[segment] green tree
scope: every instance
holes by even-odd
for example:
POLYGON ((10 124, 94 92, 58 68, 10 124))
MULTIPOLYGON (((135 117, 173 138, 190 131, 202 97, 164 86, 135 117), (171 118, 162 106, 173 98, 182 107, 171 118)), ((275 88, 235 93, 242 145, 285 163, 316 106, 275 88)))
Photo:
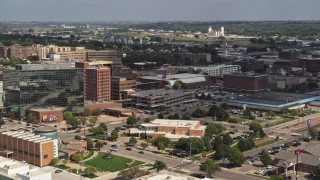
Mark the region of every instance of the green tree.
POLYGON ((202 139, 197 137, 192 137, 190 138, 189 139, 189 143, 191 143, 191 153, 194 154, 198 154, 202 152, 203 152, 204 148, 204 143, 202 139))
POLYGON ((180 89, 182 87, 182 83, 180 81, 176 81, 173 86, 173 89, 180 89))
POLYGON ((176 113, 174 115, 174 119, 180 119, 180 115, 176 113))
POLYGON ((71 113, 72 112, 66 111, 63 113, 64 119, 69 120, 74 118, 73 114, 71 113))
POLYGON ((227 145, 223 144, 219 146, 218 146, 214 155, 214 158, 218 160, 221 160, 221 158, 224 158, 228 156, 228 155, 231 151, 231 148, 227 145))
POLYGON ((291 145, 289 142, 285 142, 287 143, 284 143, 284 147, 288 149, 289 147, 290 149, 291 145))
POLYGON ((127 118, 127 122, 126 123, 131 126, 136 125, 137 121, 138 122, 137 118, 133 117, 134 116, 130 116, 127 118))
POLYGON ((256 135, 261 129, 262 131, 262 126, 257 122, 252 122, 251 124, 250 122, 249 129, 252 130, 256 135))
POLYGON ((35 123, 36 117, 32 114, 34 113, 29 113, 27 116, 27 123, 35 123))
POLYGON ((192 117, 201 118, 206 116, 207 114, 204 110, 197 108, 199 109, 197 109, 192 113, 192 117))
POLYGON ((102 111, 100 108, 95 108, 97 109, 92 110, 92 114, 93 116, 97 116, 101 115, 102 111))
POLYGON ((319 135, 318 131, 316 130, 318 129, 312 128, 308 128, 308 132, 311 137, 311 139, 316 139, 319 135))
POLYGON ((63 166, 67 166, 66 165, 68 162, 68 160, 63 159, 61 162, 63 166))
POLYGON ((160 161, 158 161, 156 160, 153 166, 153 168, 157 170, 157 172, 161 172, 160 171, 167 168, 167 166, 164 162, 160 161))
POLYGON ((95 174, 97 171, 96 167, 92 166, 88 166, 90 167, 85 168, 83 172, 84 176, 91 176, 95 175, 95 174))
POLYGON ((184 83, 182 83, 182 87, 180 88, 184 89, 188 89, 188 87, 189 89, 188 84, 184 83))
POLYGON ((59 164, 61 160, 57 157, 56 157, 52 159, 50 163, 51 165, 55 166, 59 164))
POLYGON ((81 136, 77 135, 73 138, 76 140, 82 140, 81 136))
POLYGON ((95 135, 97 135, 101 134, 105 132, 103 128, 104 127, 99 126, 97 127, 93 127, 89 129, 89 132, 95 135))
POLYGON ((290 111, 290 110, 286 108, 282 108, 280 111, 280 114, 284 115, 283 114, 287 115, 290 111))
MULTIPOLYGON (((147 118, 143 121, 146 123, 150 123, 151 119, 149 118, 147 118)), ((160 118, 159 117, 159 119, 160 119, 160 118)))
POLYGON ((232 163, 234 166, 239 167, 244 163, 245 159, 242 153, 241 152, 238 148, 232 148, 229 154, 228 153, 228 157, 227 157, 231 164, 232 163))
POLYGON ((118 178, 121 180, 131 180, 142 176, 148 174, 148 172, 146 171, 140 170, 138 166, 132 166, 134 167, 130 167, 127 169, 123 170, 118 173, 118 178))
POLYGON ((150 145, 148 143, 144 143, 144 142, 140 144, 143 149, 145 149, 150 145))
POLYGON ((157 148, 157 149, 161 151, 164 150, 165 150, 166 147, 165 146, 163 142, 159 142, 157 148))
POLYGON ((108 128, 106 124, 104 123, 100 123, 100 127, 102 127, 102 128, 106 133, 108 130, 108 128))
POLYGON ((217 136, 214 138, 213 145, 213 149, 216 150, 217 150, 218 147, 224 144, 223 143, 221 136, 217 136))
POLYGON ((72 117, 71 119, 67 119, 66 123, 70 126, 71 126, 72 130, 73 129, 77 128, 80 124, 80 120, 79 122, 76 118, 72 117))
POLYGON ((137 140, 135 137, 131 137, 129 140, 129 143, 134 145, 137 144, 138 141, 137 140))
POLYGON ((81 153, 77 152, 79 153, 74 154, 71 156, 71 160, 78 163, 82 161, 84 157, 83 157, 82 153, 81 153))
POLYGON ((243 111, 243 116, 244 116, 249 119, 251 116, 252 118, 252 113, 250 109, 247 109, 243 111))
POLYGON ((211 94, 208 93, 206 97, 206 100, 211 100, 212 98, 211 94))
POLYGON ((205 134, 211 136, 222 133, 225 129, 221 124, 215 124, 211 123, 208 125, 207 126, 205 130, 205 134))
POLYGON ((162 106, 159 106, 158 111, 161 112, 165 111, 166 109, 166 107, 164 105, 160 105, 162 106))
POLYGON ((250 146, 252 145, 248 143, 247 139, 241 139, 238 143, 237 145, 240 151, 242 152, 248 150, 249 150, 253 147, 250 146))
POLYGON ((89 119, 89 122, 94 125, 96 124, 98 119, 96 118, 98 117, 93 117, 89 119))
POLYGON ((275 112, 271 111, 269 111, 268 114, 272 119, 276 116, 275 112))
POLYGON ((318 178, 320 178, 320 165, 319 163, 316 169, 315 176, 318 178))
POLYGON ((201 163, 200 166, 200 171, 201 171, 205 172, 210 178, 212 178, 214 174, 218 172, 222 170, 221 169, 220 166, 213 161, 214 160, 209 159, 207 160, 206 161, 201 163))
POLYGON ((290 110, 290 113, 293 117, 294 119, 296 115, 297 117, 299 113, 296 109, 295 109, 291 109, 293 110, 290 110))
POLYGON ((101 148, 103 148, 104 144, 104 143, 100 141, 99 141, 97 142, 96 142, 95 146, 100 152, 101 148))
POLYGON ((159 113, 158 116, 159 119, 164 119, 164 115, 161 113, 159 113))
POLYGON ((231 109, 230 108, 230 106, 226 103, 221 103, 220 105, 220 109, 221 108, 225 110, 231 109))
POLYGON ((170 139, 169 139, 166 137, 158 137, 154 139, 150 142, 154 145, 154 146, 159 147, 159 143, 162 142, 166 149, 168 147, 170 143, 170 139))
POLYGON ((4 122, 3 118, 0 118, 0 127, 4 125, 5 125, 5 120, 4 122))
POLYGON ((113 130, 111 133, 110 137, 109 138, 110 141, 115 141, 119 138, 118 131, 117 130, 113 130))
POLYGON ((223 143, 227 145, 231 145, 233 143, 233 139, 231 137, 229 133, 227 133, 223 135, 223 140, 222 138, 223 143))
POLYGON ((212 137, 206 135, 202 137, 202 139, 204 143, 205 150, 209 151, 212 150, 212 144, 211 144, 213 139, 212 138, 212 137))
POLYGON ((262 150, 260 160, 263 164, 265 166, 271 165, 269 164, 273 161, 272 160, 269 154, 266 150, 262 150))
POLYGON ((175 145, 175 148, 179 150, 185 150, 189 149, 189 144, 188 139, 184 138, 179 138, 179 139, 175 145))
POLYGON ((205 100, 206 98, 206 96, 203 92, 200 97, 201 100, 205 100))
POLYGON ((183 113, 182 119, 185 120, 191 120, 191 115, 189 113, 185 113, 184 115, 183 113))
POLYGON ((80 118, 79 120, 79 124, 83 125, 83 127, 86 123, 86 118, 80 118))
POLYGON ((85 108, 84 111, 84 115, 85 117, 93 115, 92 114, 92 113, 91 109, 85 108))

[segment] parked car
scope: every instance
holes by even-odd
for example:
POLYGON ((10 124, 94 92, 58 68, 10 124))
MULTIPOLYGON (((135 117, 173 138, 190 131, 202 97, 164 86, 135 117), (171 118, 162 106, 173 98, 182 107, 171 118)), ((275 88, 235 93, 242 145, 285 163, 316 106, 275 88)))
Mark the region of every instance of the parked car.
POLYGON ((56 172, 54 173, 61 173, 63 171, 59 169, 58 169, 54 171, 56 172))
POLYGON ((118 149, 117 145, 111 145, 110 151, 117 151, 118 149))
POLYGON ((263 174, 264 172, 264 170, 258 170, 254 173, 259 174, 263 174))
POLYGON ((137 153, 141 154, 144 154, 144 151, 140 151, 137 153))
POLYGON ((132 151, 132 148, 131 147, 127 147, 126 150, 128 151, 132 151))
POLYGON ((269 165, 265 168, 270 169, 274 168, 273 167, 272 165, 269 165))

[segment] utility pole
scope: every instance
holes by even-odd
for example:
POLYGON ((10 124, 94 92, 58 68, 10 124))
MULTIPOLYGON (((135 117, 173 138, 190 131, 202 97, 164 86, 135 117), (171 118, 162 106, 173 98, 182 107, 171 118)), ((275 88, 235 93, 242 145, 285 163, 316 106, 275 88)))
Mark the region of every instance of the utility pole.
POLYGON ((189 156, 191 160, 191 137, 189 137, 189 146, 190 144, 189 151, 189 156))

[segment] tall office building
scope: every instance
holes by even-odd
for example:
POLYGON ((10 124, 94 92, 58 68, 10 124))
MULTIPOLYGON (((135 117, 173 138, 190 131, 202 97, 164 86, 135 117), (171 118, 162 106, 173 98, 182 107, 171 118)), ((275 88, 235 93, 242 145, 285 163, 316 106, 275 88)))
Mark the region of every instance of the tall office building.
POLYGON ((112 100, 120 100, 127 99, 124 95, 124 91, 127 90, 136 90, 137 86, 137 84, 136 80, 132 79, 130 79, 119 77, 112 77, 111 88, 112 86, 112 100))
POLYGON ((99 101, 110 101, 111 99, 111 71, 110 67, 112 63, 113 62, 105 61, 99 61, 97 62, 76 62, 75 65, 76 68, 82 68, 84 72, 84 81, 85 79, 84 86, 85 98, 86 100, 99 101))
POLYGON ((7 106, 16 107, 19 111, 19 116, 24 118, 26 110, 33 108, 42 107, 40 108, 57 106, 58 107, 63 107, 67 110, 77 114, 83 113, 84 101, 84 95, 83 91, 84 87, 83 70, 81 69, 72 68, 70 64, 25 64, 21 65, 16 65, 15 69, 3 69, 3 87, 5 94, 5 105, 7 106))

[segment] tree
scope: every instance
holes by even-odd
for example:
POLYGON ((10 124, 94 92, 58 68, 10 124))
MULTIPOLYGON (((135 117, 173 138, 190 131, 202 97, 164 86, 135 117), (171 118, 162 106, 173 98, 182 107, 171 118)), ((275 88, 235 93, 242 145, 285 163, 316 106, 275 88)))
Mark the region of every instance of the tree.
POLYGON ((87 144, 87 148, 90 149, 94 148, 94 143, 92 139, 90 138, 86 138, 87 144))
POLYGON ((102 127, 102 128, 106 133, 108 130, 108 128, 106 124, 104 123, 100 123, 100 127, 102 127))
POLYGON ((320 178, 320 165, 319 163, 316 169, 315 176, 318 178, 320 178))
POLYGON ((222 133, 225 129, 221 124, 215 124, 211 123, 208 125, 207 126, 205 130, 205 134, 207 135, 211 135, 211 136, 222 133))
POLYGON ((51 165, 55 166, 59 164, 61 160, 57 157, 56 157, 52 159, 50 163, 51 165))
POLYGON ((139 144, 141 145, 143 149, 145 149, 150 145, 147 143, 143 143, 139 144))
POLYGON ((272 160, 269 154, 266 150, 262 150, 260 160, 263 164, 265 166, 271 165, 269 164, 273 161, 272 160))
POLYGON ((211 94, 208 93, 206 99, 207 100, 211 100, 212 98, 211 94))
POLYGON ((110 137, 109 138, 110 141, 115 141, 119 138, 118 131, 117 130, 113 130, 111 133, 110 137))
POLYGON ((241 139, 238 143, 238 145, 237 145, 240 151, 242 152, 248 150, 250 150, 252 148, 251 144, 248 143, 247 139, 241 139))
POLYGON ((154 145, 154 146, 159 147, 159 143, 162 142, 166 149, 168 147, 170 143, 170 139, 169 139, 166 137, 158 137, 154 139, 150 142, 154 145))
POLYGON ((93 117, 89 119, 89 122, 94 125, 95 125, 98 119, 96 118, 98 117, 93 117))
POLYGON ((200 35, 196 34, 193 36, 198 39, 200 37, 198 36, 200 35))
POLYGON ((77 152, 79 153, 74 154, 71 156, 71 160, 77 162, 78 163, 82 161, 84 157, 83 157, 82 153, 77 152))
POLYGON ((185 120, 191 120, 191 115, 188 113, 186 113, 182 115, 182 119, 185 120))
POLYGON ((159 142, 158 145, 157 149, 161 151, 164 150, 165 150, 166 147, 165 146, 163 142, 159 142))
POLYGON ((92 113, 91 109, 85 108, 84 111, 84 115, 85 117, 93 115, 92 114, 92 113))
POLYGON ((250 118, 252 115, 251 110, 249 109, 247 109, 243 111, 243 116, 247 117, 245 118, 250 118))
POLYGON ((231 164, 232 163, 234 166, 239 167, 244 163, 245 159, 242 153, 241 152, 238 148, 232 148, 229 154, 228 153, 228 157, 227 157, 231 164))
POLYGON ((91 176, 95 175, 95 174, 97 171, 96 167, 92 166, 88 166, 90 167, 85 168, 83 172, 84 175, 87 176, 91 176))
POLYGON ((221 136, 217 136, 214 138, 213 145, 213 149, 216 150, 217 150, 218 147, 224 144, 223 143, 221 136))
POLYGON ((233 143, 233 139, 231 137, 229 133, 227 133, 223 135, 223 140, 222 138, 223 143, 227 145, 231 145, 233 143))
POLYGON ((95 146, 100 152, 101 148, 103 148, 104 144, 104 143, 100 141, 99 141, 97 142, 96 142, 95 146))
POLYGON ((228 156, 228 155, 231 151, 230 147, 227 145, 223 144, 219 146, 218 146, 214 155, 214 158, 218 160, 221 160, 221 158, 224 158, 228 156))
POLYGON ((137 118, 133 117, 134 116, 129 116, 127 119, 127 123, 126 121, 127 124, 132 126, 136 124, 138 122, 137 118))
POLYGON ((179 138, 178 142, 175 144, 175 148, 179 150, 185 150, 189 149, 189 144, 188 139, 184 138, 179 138))
POLYGON ((5 125, 5 120, 4 122, 3 118, 0 118, 0 127, 4 125, 5 125))
POLYGON ((69 120, 75 117, 73 115, 71 112, 67 111, 66 111, 63 113, 64 119, 69 120))
POLYGON ((183 82, 181 88, 184 89, 188 89, 188 87, 189 89, 188 84, 184 83, 183 82))
POLYGON ((158 116, 159 119, 164 119, 164 115, 161 113, 159 113, 158 116))
POLYGON ((97 116, 101 115, 102 111, 100 108, 95 108, 97 109, 92 110, 92 114, 93 116, 97 116))
POLYGON ((271 111, 269 111, 268 114, 272 119, 276 116, 275 112, 271 111))
POLYGON ((256 135, 261 129, 262 131, 262 126, 257 122, 252 122, 251 124, 250 122, 249 129, 252 130, 256 135))
POLYGON ((101 134, 105 132, 103 128, 104 127, 99 126, 97 127, 93 127, 89 129, 89 132, 95 135, 101 134))
POLYGON ((181 81, 176 81, 173 86, 173 89, 179 89, 183 86, 182 85, 181 81))
POLYGON ((191 153, 194 154, 203 152, 204 148, 204 143, 202 139, 197 137, 192 137, 190 138, 189 139, 189 143, 191 143, 191 153))
POLYGON ((180 115, 176 113, 174 115, 174 119, 180 119, 180 115))
POLYGON ((137 140, 135 137, 131 137, 129 140, 129 143, 134 145, 137 144, 138 141, 137 140))
POLYGON ((73 129, 77 128, 80 124, 80 120, 79 122, 76 118, 72 117, 71 119, 67 119, 66 123, 70 126, 71 126, 72 130, 73 129))
POLYGON ((149 174, 149 172, 148 171, 140 170, 141 169, 137 166, 132 166, 134 167, 131 167, 127 169, 123 170, 118 173, 118 178, 121 180, 130 180, 140 177, 144 175, 149 174))
POLYGON ((79 124, 83 125, 83 127, 86 123, 86 118, 80 118, 79 120, 79 124))
POLYGON ((206 98, 206 96, 203 92, 200 97, 201 100, 205 100, 206 98))
POLYGON ((319 134, 317 130, 318 129, 312 128, 308 128, 308 132, 311 137, 311 139, 316 139, 317 138, 319 134))
POLYGON ((73 138, 76 140, 82 140, 81 136, 77 135, 73 138))
POLYGON ((261 138, 266 137, 266 134, 263 129, 260 129, 259 131, 259 135, 261 138))
POLYGON ((283 114, 287 115, 290 111, 290 110, 286 108, 282 108, 280 111, 280 114, 284 115, 283 114))
POLYGON ((206 116, 207 114, 204 110, 197 108, 199 109, 197 109, 192 113, 192 117, 201 118, 206 116))
POLYGON ((160 105, 162 106, 159 106, 158 111, 161 112, 165 111, 166 109, 166 107, 164 105, 160 105))
POLYGON ((206 135, 202 137, 203 143, 204 141, 204 146, 205 150, 209 151, 212 150, 212 144, 211 144, 213 139, 211 139, 213 138, 207 135, 206 135))
POLYGON ((290 113, 293 117, 294 119, 296 115, 297 117, 299 113, 296 109, 295 109, 291 109, 293 110, 290 110, 290 113))
POLYGON ((157 170, 157 172, 161 172, 160 171, 167 168, 167 166, 164 162, 160 161, 158 161, 156 160, 153 166, 153 168, 157 170))
POLYGON ((29 113, 27 116, 27 123, 35 123, 35 119, 37 118, 32 114, 34 113, 29 113))
POLYGON ((209 159, 207 160, 206 161, 201 163, 200 166, 200 171, 202 171, 206 173, 211 179, 215 173, 221 171, 221 170, 220 166, 213 161, 214 160, 209 159))
POLYGON ((230 108, 230 106, 226 103, 221 103, 220 105, 220 109, 221 108, 225 110, 231 109, 230 108))
POLYGON ((68 160, 63 159, 61 162, 63 166, 67 166, 66 165, 68 162, 68 160))
POLYGON ((146 123, 150 123, 151 119, 149 118, 147 118, 143 121, 146 123))

